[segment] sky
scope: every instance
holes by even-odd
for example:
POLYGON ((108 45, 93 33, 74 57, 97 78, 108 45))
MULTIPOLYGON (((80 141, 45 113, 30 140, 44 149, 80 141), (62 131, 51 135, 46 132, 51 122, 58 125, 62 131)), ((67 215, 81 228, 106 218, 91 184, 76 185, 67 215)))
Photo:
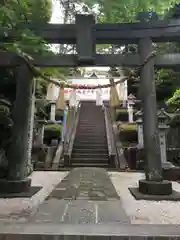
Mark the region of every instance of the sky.
POLYGON ((56 0, 52 0, 53 7, 52 8, 52 12, 51 23, 62 23, 62 13, 61 8, 59 3, 60 2, 56 0))

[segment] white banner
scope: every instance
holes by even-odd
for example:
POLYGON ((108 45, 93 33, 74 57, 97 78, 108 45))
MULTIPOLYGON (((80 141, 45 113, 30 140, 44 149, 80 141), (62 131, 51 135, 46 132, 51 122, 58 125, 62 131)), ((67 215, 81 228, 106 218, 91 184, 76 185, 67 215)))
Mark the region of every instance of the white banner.
MULTIPOLYGON (((76 92, 79 100, 96 100, 96 89, 91 89, 93 90, 87 89, 77 89, 76 92)), ((107 89, 102 89, 102 99, 105 100, 109 100, 109 92, 110 90, 106 88, 107 89)), ((69 100, 69 97, 72 91, 72 89, 66 88, 65 89, 65 99, 68 100, 69 100)))
MULTIPOLYGON (((72 84, 83 85, 88 86, 97 85, 97 84, 101 85, 105 84, 109 84, 109 79, 72 79, 72 84)), ((87 89, 77 89, 77 94, 79 98, 79 100, 96 100, 96 89, 91 89, 93 90, 87 89)), ((102 99, 105 100, 109 100, 109 94, 110 90, 109 88, 106 88, 102 89, 102 99)), ((65 99, 69 100, 69 96, 72 90, 67 88, 65 90, 65 99)))

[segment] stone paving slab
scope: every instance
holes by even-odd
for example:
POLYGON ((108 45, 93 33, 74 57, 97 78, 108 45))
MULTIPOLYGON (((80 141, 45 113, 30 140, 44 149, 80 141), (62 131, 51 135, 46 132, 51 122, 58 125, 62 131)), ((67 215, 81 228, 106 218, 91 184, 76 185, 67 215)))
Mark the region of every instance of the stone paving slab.
POLYGON ((69 202, 68 208, 66 214, 65 214, 63 219, 64 221, 64 223, 79 224, 91 224, 96 223, 96 212, 95 205, 93 202, 83 201, 71 201, 73 202, 69 202))
POLYGON ((106 201, 102 202, 98 201, 74 200, 75 201, 61 200, 52 199, 47 201, 39 207, 38 212, 34 216, 30 217, 29 222, 34 223, 34 222, 38 223, 42 223, 47 222, 56 224, 57 223, 80 224, 89 224, 110 223, 117 223, 117 222, 126 224, 131 222, 127 216, 123 208, 122 209, 121 201, 106 201))
POLYGON ((100 202, 97 204, 98 210, 98 223, 118 223, 125 224, 130 223, 130 219, 131 218, 127 217, 125 210, 123 209, 121 201, 111 201, 107 202, 100 202))
POLYGON ((66 207, 68 203, 69 202, 54 200, 49 200, 51 201, 46 201, 42 204, 39 207, 37 211, 34 215, 29 218, 28 222, 33 222, 40 223, 44 222, 45 223, 58 223, 62 221, 63 215, 65 211, 66 207))
POLYGON ((120 199, 119 195, 118 195, 114 186, 106 170, 101 168, 75 168, 66 176, 56 188, 49 196, 48 199, 54 198, 59 200, 64 199, 75 200, 83 200, 106 201, 114 199, 120 199))

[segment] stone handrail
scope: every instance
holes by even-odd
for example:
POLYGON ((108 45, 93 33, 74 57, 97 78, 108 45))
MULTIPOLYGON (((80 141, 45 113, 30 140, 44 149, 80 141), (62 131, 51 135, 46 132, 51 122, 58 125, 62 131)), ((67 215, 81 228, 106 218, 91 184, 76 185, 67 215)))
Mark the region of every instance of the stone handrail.
POLYGON ((105 106, 104 111, 105 119, 106 133, 108 146, 108 150, 110 163, 111 166, 115 166, 116 164, 115 165, 116 157, 116 150, 114 140, 112 125, 111 123, 109 114, 107 109, 105 106))
POLYGON ((116 167, 116 168, 125 169, 127 165, 127 164, 126 160, 124 156, 124 152, 122 148, 122 145, 119 139, 119 133, 116 125, 113 119, 112 113, 111 112, 109 108, 110 107, 106 107, 107 114, 110 128, 111 130, 111 135, 114 148, 115 154, 116 156, 114 158, 114 163, 116 167))
POLYGON ((69 128, 67 132, 67 134, 65 138, 64 145, 64 163, 65 165, 69 165, 70 164, 70 160, 73 146, 76 130, 77 125, 79 117, 80 105, 80 103, 76 109, 74 108, 72 112, 71 111, 71 116, 70 116, 72 120, 69 128))

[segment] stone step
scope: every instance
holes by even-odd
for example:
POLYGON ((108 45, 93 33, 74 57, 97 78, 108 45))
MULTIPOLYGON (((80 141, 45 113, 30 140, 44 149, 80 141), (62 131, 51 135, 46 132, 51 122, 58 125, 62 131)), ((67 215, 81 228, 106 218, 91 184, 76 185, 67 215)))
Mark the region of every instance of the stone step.
POLYGON ((104 168, 110 168, 110 166, 107 162, 107 164, 101 163, 72 163, 71 165, 73 168, 78 167, 89 167, 104 168))
POLYGON ((107 149, 107 144, 101 144, 103 143, 98 144, 94 143, 89 143, 87 142, 86 144, 86 142, 82 144, 80 143, 75 142, 73 148, 74 149, 80 149, 78 148, 85 149, 91 149, 92 151, 96 149, 107 149))
POLYGON ((75 141, 84 141, 82 142, 91 141, 89 142, 93 141, 106 142, 107 142, 107 138, 106 137, 96 136, 83 136, 85 137, 77 135, 75 138, 75 141))
POLYGON ((79 117, 79 122, 83 122, 88 123, 95 122, 97 120, 101 120, 101 121, 105 119, 103 115, 102 114, 100 115, 96 115, 92 112, 91 111, 90 115, 86 113, 84 113, 84 114, 79 116, 80 118, 79 117))
POLYGON ((87 132, 84 130, 85 131, 80 130, 82 131, 78 131, 76 132, 76 136, 86 137, 84 136, 93 137, 102 137, 102 138, 106 137, 106 133, 104 132, 93 131, 91 132, 87 132))
POLYGON ((87 116, 87 113, 85 117, 79 116, 79 119, 78 124, 94 124, 97 122, 95 121, 100 121, 104 123, 105 123, 104 119, 104 115, 103 117, 98 117, 94 116, 94 113, 92 113, 90 114, 94 117, 87 116), (86 120, 87 119, 89 120, 86 120))
POLYGON ((75 153, 82 153, 91 154, 93 151, 94 155, 95 153, 100 154, 100 153, 107 154, 108 154, 108 148, 103 148, 101 149, 97 148, 99 149, 84 148, 78 147, 80 148, 74 148, 72 152, 72 154, 75 153))
POLYGON ((86 131, 86 129, 82 129, 78 130, 77 128, 76 133, 76 135, 88 136, 92 136, 90 135, 95 136, 106 136, 106 134, 105 130, 100 131, 99 129, 94 129, 90 131, 86 131))
POLYGON ((97 107, 94 103, 94 105, 85 104, 84 106, 81 106, 78 125, 76 130, 76 134, 71 159, 72 167, 85 167, 83 166, 92 167, 105 167, 109 166, 108 152, 106 132, 104 114, 101 107, 97 107))
POLYGON ((95 131, 93 132, 97 131, 101 133, 101 132, 105 132, 106 128, 105 130, 105 126, 98 127, 98 126, 91 127, 87 126, 78 126, 76 130, 79 131, 81 130, 82 131, 86 130, 87 132, 91 132, 95 131))
POLYGON ((81 132, 77 132, 76 136, 81 137, 90 137, 95 138, 93 137, 101 138, 105 138, 106 136, 106 134, 100 134, 96 132, 90 133, 81 132))
POLYGON ((98 137, 90 138, 92 137, 75 137, 75 140, 73 141, 78 142, 82 142, 80 143, 86 142, 84 143, 88 142, 86 143, 90 142, 94 142, 99 143, 97 142, 102 143, 107 143, 107 139, 106 138, 98 137))
POLYGON ((91 146, 100 145, 101 147, 99 148, 107 148, 107 142, 105 141, 92 140, 94 141, 86 140, 82 141, 84 140, 77 140, 74 142, 74 146, 81 146, 83 149, 84 146, 91 145, 89 146, 93 145, 91 146))
POLYGON ((106 153, 102 153, 104 154, 100 153, 99 154, 95 153, 91 152, 93 153, 83 153, 85 152, 81 153, 76 153, 72 152, 72 158, 96 158, 105 159, 103 158, 107 159, 108 158, 108 154, 106 153))
MULTIPOLYGON (((89 125, 86 126, 82 125, 84 126, 79 125, 79 127, 78 125, 76 130, 77 132, 80 131, 86 131, 87 129, 87 132, 96 132, 103 133, 104 131, 104 134, 106 130, 105 126, 101 126, 103 125, 99 126, 97 125, 93 126, 89 126, 89 125)), ((100 122, 99 125, 101 124, 100 122)))
POLYGON ((96 123, 91 125, 87 124, 79 124, 77 127, 77 129, 82 128, 86 128, 90 130, 97 129, 105 129, 105 126, 104 125, 98 126, 99 125, 102 124, 100 121, 98 125, 97 122, 96 123))
POLYGON ((72 165, 73 163, 77 163, 84 164, 82 163, 87 164, 85 163, 92 164, 97 164, 95 163, 99 164, 97 163, 104 164, 109 164, 109 162, 108 158, 104 159, 106 158, 86 158, 72 157, 71 161, 72 165))

